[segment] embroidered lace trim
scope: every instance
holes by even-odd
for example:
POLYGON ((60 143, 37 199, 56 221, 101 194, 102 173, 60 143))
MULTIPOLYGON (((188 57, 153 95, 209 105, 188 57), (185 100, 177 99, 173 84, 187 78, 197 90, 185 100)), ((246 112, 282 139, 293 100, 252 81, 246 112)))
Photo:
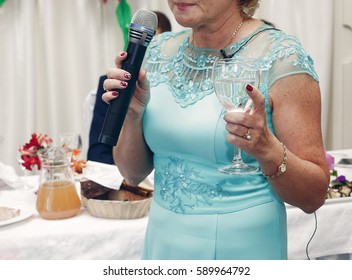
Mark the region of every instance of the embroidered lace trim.
MULTIPOLYGON (((190 30, 185 30, 178 33, 167 32, 160 35, 152 41, 147 51, 145 68, 152 87, 162 83, 166 83, 171 91, 177 103, 182 107, 186 107, 195 103, 213 92, 212 70, 212 66, 215 59, 221 56, 220 51, 212 49, 202 49, 192 46, 189 42, 190 30)), ((253 34, 258 33, 265 28, 265 25, 252 34, 253 40, 247 45, 246 44, 249 37, 245 38, 224 50, 229 54, 236 53, 235 57, 245 57, 258 58, 258 66, 263 71, 267 71, 280 61, 286 65, 284 72, 282 69, 282 76, 274 71, 276 77, 269 77, 269 81, 260 81, 271 85, 275 79, 296 72, 305 72, 311 75, 314 79, 318 81, 318 77, 313 67, 314 63, 310 56, 303 50, 299 41, 293 36, 286 35, 282 32, 278 30, 267 30, 254 38, 253 34)))
POLYGON ((200 170, 196 170, 195 168, 190 168, 185 161, 175 157, 169 157, 169 162, 157 169, 161 171, 156 171, 154 177, 155 185, 159 186, 160 190, 159 194, 160 198, 166 202, 171 210, 178 213, 184 213, 197 207, 200 206, 212 205, 212 199, 217 198, 221 199, 222 197, 230 195, 222 190, 222 183, 220 182, 215 185, 211 185, 199 182, 202 178, 200 170))

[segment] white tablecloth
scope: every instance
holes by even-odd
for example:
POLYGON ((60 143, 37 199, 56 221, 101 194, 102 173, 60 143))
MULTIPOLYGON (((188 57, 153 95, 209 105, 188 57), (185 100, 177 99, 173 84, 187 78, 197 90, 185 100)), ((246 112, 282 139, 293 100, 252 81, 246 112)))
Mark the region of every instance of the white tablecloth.
POLYGON ((314 214, 307 215, 300 209, 293 207, 287 207, 288 223, 288 243, 289 259, 309 259, 314 259, 327 256, 352 253, 352 226, 351 222, 352 212, 352 197, 347 198, 340 198, 328 200, 316 213, 317 219, 317 229, 310 243, 308 243, 313 234, 315 229, 315 221, 314 214), (307 245, 308 244, 308 257, 306 251, 307 245))
MULTIPOLYGON (((98 218, 89 215, 86 209, 82 208, 81 212, 77 217, 61 220, 43 220, 34 209, 35 205, 35 196, 25 192, 2 190, 0 194, 0 199, 9 195, 13 197, 16 196, 20 201, 33 209, 34 214, 29 218, 10 225, 0 226, 0 259, 104 259, 108 260, 113 259, 140 259, 148 217, 132 220, 114 220, 98 218)), ((352 253, 352 198, 338 198, 329 200, 317 212, 318 228, 308 248, 309 255, 311 259, 335 254, 352 253)), ((309 215, 295 207, 287 206, 289 259, 307 259, 306 252, 306 246, 314 231, 315 223, 313 214, 309 215)), ((347 174, 352 180, 352 169, 347 169, 340 172, 347 174)))
MULTIPOLYGON (((301 209, 287 205, 288 229, 288 250, 290 259, 304 259, 311 258, 311 259, 340 254, 352 254, 352 197, 342 198, 328 199, 322 207, 316 211, 317 223, 317 229, 312 238, 315 229, 315 221, 314 214, 305 214, 301 209), (306 251, 307 245, 311 237, 312 239, 308 247, 308 257, 306 251)), ((343 157, 348 157, 352 158, 352 150, 330 151, 329 153, 335 157, 335 164, 343 157)), ((336 167, 339 175, 345 175, 348 180, 352 180, 352 166, 348 168, 336 167)))
MULTIPOLYGON (((91 216, 84 207, 78 216, 72 218, 60 220, 43 220, 35 210, 31 217, 22 221, 12 224, 0 227, 0 259, 78 259, 82 260, 89 259, 139 259, 141 254, 147 221, 147 217, 133 220, 117 220, 98 218, 91 216)), ((9 191, 17 193, 19 197, 25 195, 15 191, 9 191)), ((2 191, 0 196, 6 196, 6 192, 2 191)), ((32 198, 32 204, 33 210, 35 202, 32 198)))

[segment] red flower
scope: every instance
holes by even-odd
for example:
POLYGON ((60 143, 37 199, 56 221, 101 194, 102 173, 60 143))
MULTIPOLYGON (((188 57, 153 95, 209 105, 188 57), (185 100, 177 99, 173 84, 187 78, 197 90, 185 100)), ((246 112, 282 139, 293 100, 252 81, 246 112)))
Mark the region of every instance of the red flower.
POLYGON ((40 134, 38 135, 35 133, 31 135, 31 138, 29 142, 19 148, 19 151, 21 155, 22 162, 22 166, 26 168, 28 170, 32 170, 32 169, 36 164, 39 171, 41 168, 40 159, 39 161, 38 153, 39 151, 47 148, 51 145, 52 141, 52 139, 46 135, 40 134))

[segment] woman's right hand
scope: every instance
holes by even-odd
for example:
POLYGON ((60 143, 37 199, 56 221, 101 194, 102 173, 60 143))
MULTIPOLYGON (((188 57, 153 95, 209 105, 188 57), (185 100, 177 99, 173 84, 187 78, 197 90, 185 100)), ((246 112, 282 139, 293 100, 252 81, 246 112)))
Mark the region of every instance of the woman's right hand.
MULTIPOLYGON (((106 91, 102 96, 103 100, 108 103, 112 100, 118 97, 120 93, 118 89, 122 89, 126 88, 131 77, 130 73, 122 69, 121 70, 122 62, 127 56, 127 52, 123 51, 115 58, 115 63, 116 67, 108 70, 107 75, 108 78, 104 81, 104 85, 103 86, 106 91)), ((150 99, 150 89, 149 82, 146 77, 146 70, 141 70, 138 77, 133 95, 130 102, 129 109, 127 114, 134 114, 135 116, 139 116, 143 114, 144 110, 150 99)))

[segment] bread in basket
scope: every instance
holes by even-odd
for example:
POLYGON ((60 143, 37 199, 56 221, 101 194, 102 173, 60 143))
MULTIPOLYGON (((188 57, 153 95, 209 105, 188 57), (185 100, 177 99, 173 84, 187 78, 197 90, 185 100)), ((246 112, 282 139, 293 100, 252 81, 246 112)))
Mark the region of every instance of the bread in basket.
POLYGON ((119 190, 110 189, 90 180, 81 181, 81 196, 83 205, 85 206, 90 214, 96 217, 115 219, 134 219, 143 217, 147 215, 152 200, 153 192, 152 186, 148 179, 147 179, 138 186, 131 186, 124 180, 121 185, 119 190))

